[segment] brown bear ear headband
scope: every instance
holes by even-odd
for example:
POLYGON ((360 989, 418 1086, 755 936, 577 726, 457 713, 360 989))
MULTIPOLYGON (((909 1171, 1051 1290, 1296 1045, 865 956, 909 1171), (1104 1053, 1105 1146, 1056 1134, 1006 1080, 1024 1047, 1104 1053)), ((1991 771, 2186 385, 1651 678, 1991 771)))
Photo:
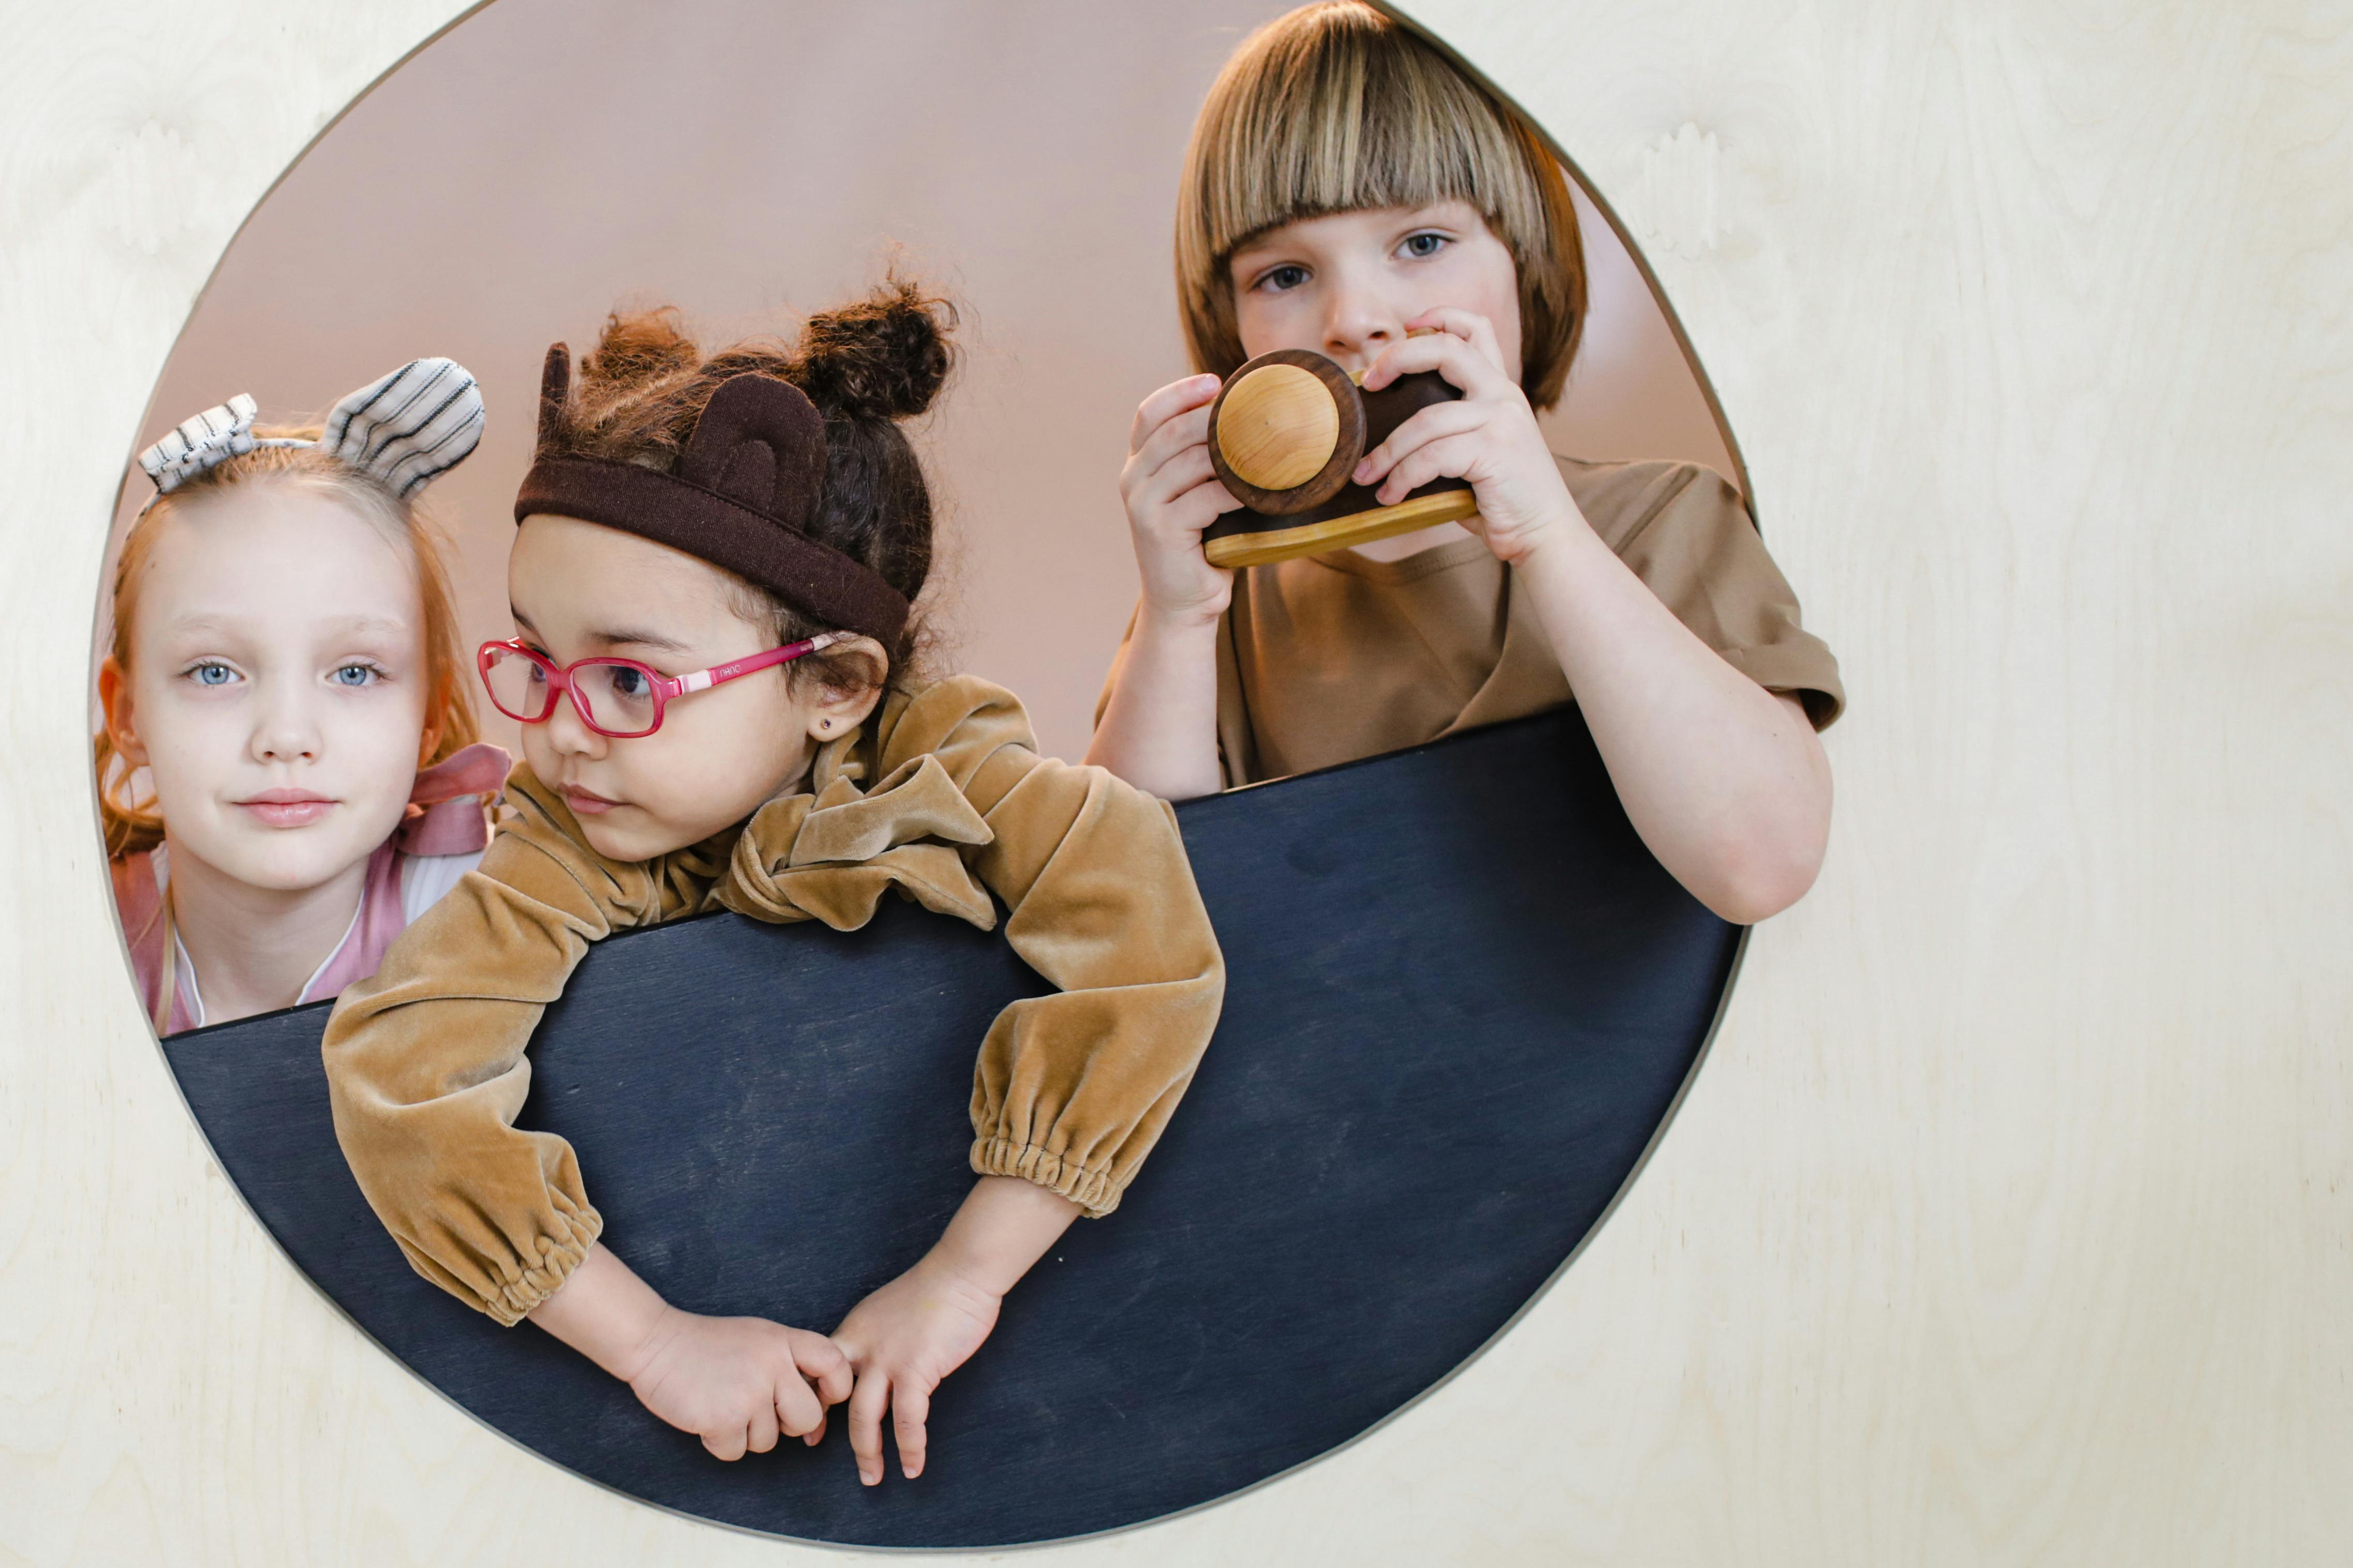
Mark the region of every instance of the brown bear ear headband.
POLYGON ((672 472, 585 457, 546 455, 570 390, 571 364, 567 345, 556 342, 547 352, 543 380, 538 456, 523 480, 514 507, 517 522, 537 512, 567 516, 622 530, 678 549, 741 575, 833 626, 867 635, 891 648, 906 627, 908 600, 869 566, 807 537, 806 530, 820 497, 827 459, 822 416, 799 387, 759 373, 740 374, 722 384, 708 405, 672 472))
POLYGON ((251 430, 258 412, 254 398, 243 394, 186 420, 141 454, 137 460, 163 495, 230 458, 264 447, 315 447, 382 484, 405 500, 470 455, 480 440, 485 409, 473 375, 445 357, 415 360, 343 398, 332 409, 318 439, 256 437, 251 430))

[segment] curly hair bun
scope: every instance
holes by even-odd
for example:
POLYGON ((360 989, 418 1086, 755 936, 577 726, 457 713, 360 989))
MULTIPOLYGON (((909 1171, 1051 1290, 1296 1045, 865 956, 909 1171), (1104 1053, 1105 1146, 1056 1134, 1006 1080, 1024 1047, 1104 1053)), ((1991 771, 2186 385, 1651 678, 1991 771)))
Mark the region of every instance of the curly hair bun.
POLYGON ((699 367, 703 357, 681 322, 675 307, 663 307, 657 310, 608 314, 599 342, 580 366, 579 378, 586 383, 631 390, 668 378, 690 374, 699 367))
MULTIPOLYGON (((825 417, 825 473, 806 537, 873 571, 912 604, 928 582, 934 550, 934 506, 922 462, 901 422, 929 410, 952 373, 957 310, 947 298, 895 275, 862 299, 808 318, 797 338, 752 337, 705 355, 673 308, 614 313, 540 431, 539 458, 582 458, 673 473, 713 398, 734 376, 768 375, 798 386, 825 417)), ((745 614, 770 619, 779 644, 840 628, 745 580, 745 614)), ((827 652, 795 667, 849 689, 885 678, 864 670, 863 658, 827 652)), ((913 620, 887 654, 890 680, 910 680, 922 627, 913 620)))
POLYGON ((956 321, 953 305, 909 282, 892 279, 863 300, 809 318, 801 339, 796 380, 820 407, 855 418, 897 420, 923 414, 939 395, 954 365, 949 335, 956 321))

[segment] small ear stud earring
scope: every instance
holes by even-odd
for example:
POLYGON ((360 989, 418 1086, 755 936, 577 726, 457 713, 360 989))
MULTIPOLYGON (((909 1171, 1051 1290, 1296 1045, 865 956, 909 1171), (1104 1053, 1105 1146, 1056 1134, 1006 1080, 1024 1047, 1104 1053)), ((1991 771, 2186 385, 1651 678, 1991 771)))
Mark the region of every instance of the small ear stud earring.
POLYGON ((829 731, 832 722, 828 718, 820 720, 819 727, 821 731, 829 731))

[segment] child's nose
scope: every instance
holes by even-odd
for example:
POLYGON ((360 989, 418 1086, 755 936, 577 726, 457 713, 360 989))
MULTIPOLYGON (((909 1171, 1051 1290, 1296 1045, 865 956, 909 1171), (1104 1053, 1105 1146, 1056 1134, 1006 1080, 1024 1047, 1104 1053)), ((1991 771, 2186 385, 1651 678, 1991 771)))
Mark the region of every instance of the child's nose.
POLYGON ((281 689, 272 692, 252 741, 256 759, 267 763, 315 762, 321 751, 321 730, 313 706, 301 693, 281 689))
POLYGON ((594 756, 600 754, 606 741, 584 722, 569 692, 565 692, 554 703, 545 722, 549 742, 560 754, 594 756))
POLYGON ((1324 353, 1348 369, 1360 371, 1385 348, 1407 336, 1400 317, 1376 290, 1343 285, 1331 293, 1324 326, 1324 353))

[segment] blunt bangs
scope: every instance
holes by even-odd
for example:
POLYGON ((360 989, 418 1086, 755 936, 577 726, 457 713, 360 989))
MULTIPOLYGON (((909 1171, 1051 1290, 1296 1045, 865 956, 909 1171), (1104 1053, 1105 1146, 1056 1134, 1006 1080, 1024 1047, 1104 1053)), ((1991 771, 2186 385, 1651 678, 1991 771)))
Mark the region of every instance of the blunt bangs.
POLYGON ((1511 252, 1521 277, 1524 386, 1538 407, 1557 400, 1584 311, 1584 278, 1575 216, 1559 166, 1531 126, 1428 44, 1370 6, 1349 2, 1304 7, 1272 22, 1243 44, 1215 82, 1195 127, 1179 195, 1176 258, 1180 304, 1196 363, 1223 375, 1242 363, 1227 262, 1237 248, 1280 225, 1330 214, 1459 200, 1477 209, 1511 252))

